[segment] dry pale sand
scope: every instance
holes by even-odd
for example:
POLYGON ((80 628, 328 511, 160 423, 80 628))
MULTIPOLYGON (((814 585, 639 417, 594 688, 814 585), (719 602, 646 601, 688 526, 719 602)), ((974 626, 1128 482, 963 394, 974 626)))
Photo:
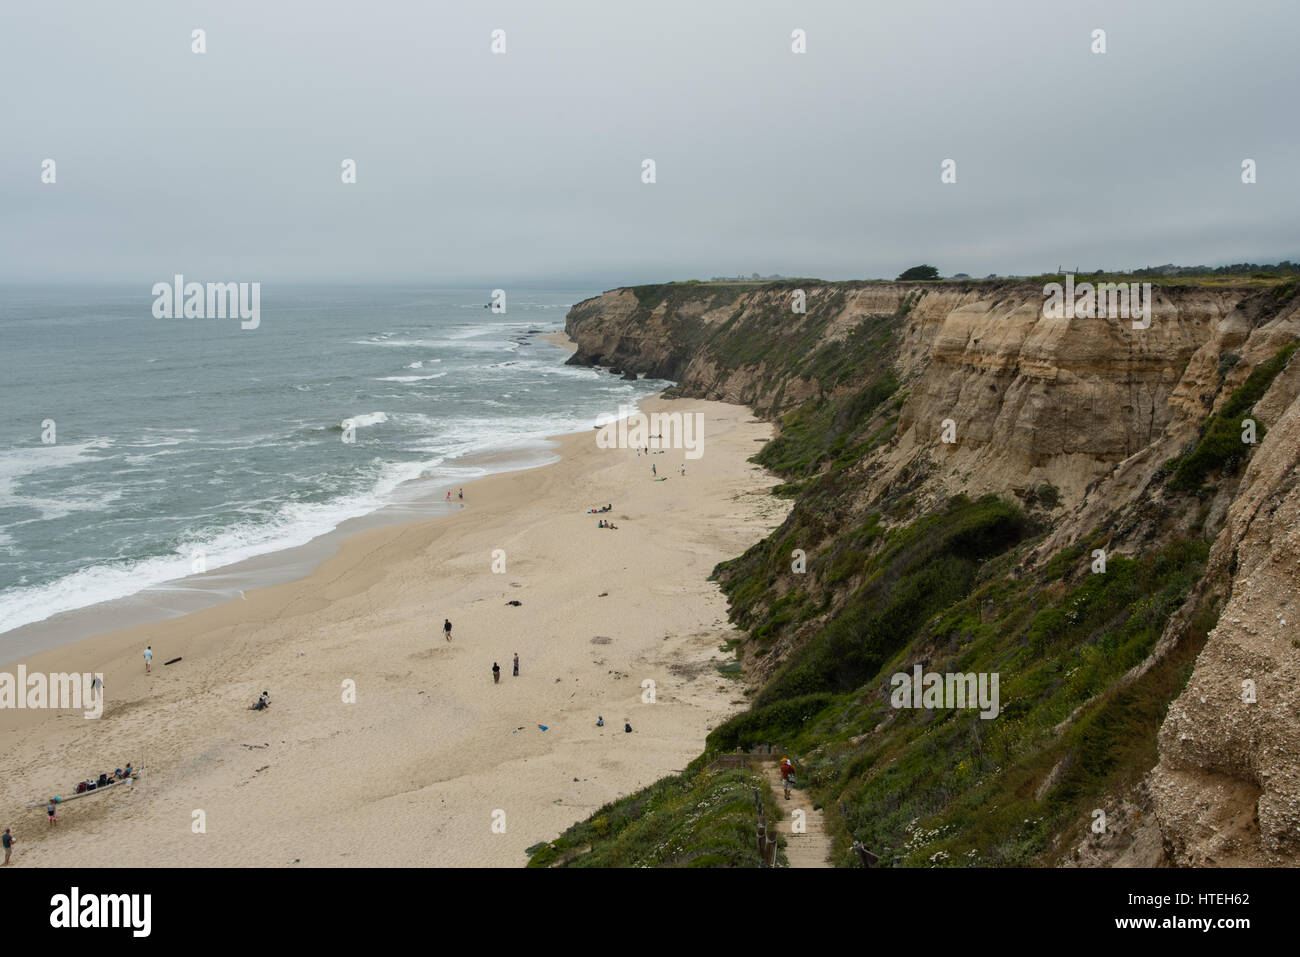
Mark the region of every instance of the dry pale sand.
POLYGON ((25 659, 29 671, 104 672, 108 699, 102 720, 49 711, 0 711, 0 817, 19 839, 13 865, 435 865, 522 866, 526 847, 551 838, 601 805, 681 767, 701 749, 706 730, 742 706, 741 686, 717 672, 729 633, 724 598, 707 579, 717 561, 738 555, 784 517, 786 504, 766 493, 776 480, 747 461, 771 431, 743 408, 714 402, 655 399, 642 408, 705 413, 704 456, 690 461, 677 449, 646 459, 630 450, 598 450, 593 432, 558 438, 560 463, 467 484, 465 509, 449 517, 376 529, 354 536, 305 580, 248 592, 245 599, 160 623, 112 632, 25 659), (68 794, 73 781, 131 760, 147 769, 142 783, 67 804, 55 829, 23 803, 53 793, 68 794), (618 530, 600 530, 585 509, 608 501, 618 530), (269 712, 247 710, 263 688, 273 695, 269 712), (141 652, 150 643, 155 651, 153 675, 144 676, 141 652), (645 679, 657 686, 654 704, 641 702, 645 679), (495 549, 505 552, 505 573, 491 570, 495 549), (454 623, 453 643, 440 634, 444 616, 454 623), (651 482, 650 460, 671 479, 651 482), (491 681, 493 660, 504 669, 499 687, 491 681), (343 702, 348 681, 356 683, 355 703, 343 702), (205 833, 195 833, 197 811, 203 812, 205 833), (522 675, 509 674, 517 650, 522 675))

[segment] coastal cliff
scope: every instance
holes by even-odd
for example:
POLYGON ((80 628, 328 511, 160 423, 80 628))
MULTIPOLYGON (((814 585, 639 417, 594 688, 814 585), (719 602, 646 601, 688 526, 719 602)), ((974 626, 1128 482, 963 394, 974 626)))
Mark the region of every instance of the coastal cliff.
POLYGON ((794 280, 771 283, 685 283, 615 289, 572 307, 565 328, 578 346, 571 361, 675 380, 668 394, 742 402, 781 427, 754 460, 782 474, 795 505, 781 528, 716 573, 747 636, 739 649, 752 706, 710 734, 709 748, 728 750, 773 740, 799 754, 828 817, 838 863, 853 864, 849 844, 860 840, 896 864, 1300 864, 1300 728, 1294 715, 1300 653, 1292 597, 1300 577, 1300 366, 1291 361, 1300 332, 1297 283, 1162 283, 1152 286, 1150 322, 1045 316, 1043 281, 845 282, 794 280), (1002 713, 995 721, 953 710, 891 708, 889 676, 916 665, 932 671, 1000 673, 1002 713))

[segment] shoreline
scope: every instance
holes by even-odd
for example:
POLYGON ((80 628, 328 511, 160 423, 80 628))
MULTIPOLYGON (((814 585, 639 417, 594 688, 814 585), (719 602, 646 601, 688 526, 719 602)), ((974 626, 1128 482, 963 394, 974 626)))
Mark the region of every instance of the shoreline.
MULTIPOLYGON (((458 506, 442 502, 442 493, 489 476, 540 467, 558 462, 556 435, 523 444, 483 450, 446 463, 446 468, 467 472, 469 477, 427 476, 404 483, 390 501, 369 512, 344 519, 329 530, 298 544, 286 544, 203 572, 148 585, 132 593, 73 608, 0 633, 0 670, 33 655, 111 631, 170 620, 234 600, 245 591, 302 580, 350 538, 370 529, 441 517, 454 513, 458 506)), ((536 334, 538 340, 574 352, 577 345, 562 331, 536 334)))
POLYGON ((471 478, 426 477, 403 483, 393 500, 367 513, 349 518, 305 542, 275 548, 204 572, 145 586, 134 593, 85 605, 0 633, 0 671, 23 658, 112 631, 168 621, 233 601, 244 592, 303 580, 350 539, 369 530, 445 517, 458 511, 458 505, 443 502, 442 493, 491 476, 543 467, 557 462, 555 437, 548 437, 531 453, 521 448, 489 450, 473 454, 455 462, 454 467, 472 471, 490 463, 505 467, 480 471, 471 478))
POLYGON ((30 672, 103 672, 108 695, 103 719, 50 711, 0 711, 0 742, 10 759, 0 792, 6 824, 26 836, 14 866, 84 864, 94 846, 113 845, 115 865, 229 866, 309 864, 522 866, 526 847, 548 839, 605 803, 670 773, 698 754, 707 730, 746 702, 739 685, 715 671, 728 633, 725 598, 707 579, 716 562, 739 554, 783 518, 788 504, 766 494, 779 481, 746 460, 772 430, 744 408, 707 401, 648 399, 644 411, 704 411, 711 443, 698 461, 672 449, 655 458, 673 480, 653 484, 633 450, 598 450, 587 432, 555 437, 559 461, 479 478, 465 485, 467 508, 440 517, 369 529, 348 537, 304 578, 246 592, 244 598, 165 620, 114 630, 32 655, 23 662, 30 672), (149 773, 133 793, 78 803, 67 811, 67 826, 47 835, 22 805, 47 793, 66 793, 81 776, 131 761, 149 773), (617 531, 599 530, 584 508, 609 501, 617 531), (262 689, 271 691, 272 709, 260 714, 246 709, 262 689), (153 674, 145 677, 140 653, 147 643, 155 649, 153 674), (191 832, 192 812, 204 811, 206 834, 191 832), (457 624, 450 644, 439 633, 443 616, 457 624), (656 703, 642 704, 644 680, 655 682, 656 703), (493 812, 504 811, 505 834, 492 832, 493 812), (492 686, 491 661, 502 666, 501 686, 492 686), (514 651, 521 655, 521 677, 509 674, 514 651), (491 570, 499 549, 507 571, 491 570), (342 701, 351 682, 356 702, 342 701))

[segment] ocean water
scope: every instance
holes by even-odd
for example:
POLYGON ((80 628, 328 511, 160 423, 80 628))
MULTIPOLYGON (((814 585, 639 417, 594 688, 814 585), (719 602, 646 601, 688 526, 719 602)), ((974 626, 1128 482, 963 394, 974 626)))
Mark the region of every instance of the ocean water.
POLYGON ((156 319, 150 288, 0 288, 0 590, 0 660, 5 660, 3 633, 60 614, 310 541, 349 520, 413 495, 462 483, 493 468, 465 462, 480 453, 513 450, 515 465, 546 460, 545 436, 591 428, 598 416, 664 388, 664 381, 624 382, 606 372, 565 366, 566 350, 539 340, 539 333, 561 330, 568 306, 597 291, 509 290, 505 314, 485 309, 491 291, 387 287, 281 288, 263 284, 259 327, 243 330, 238 319, 156 319), (354 442, 345 442, 344 420, 352 421, 354 442))

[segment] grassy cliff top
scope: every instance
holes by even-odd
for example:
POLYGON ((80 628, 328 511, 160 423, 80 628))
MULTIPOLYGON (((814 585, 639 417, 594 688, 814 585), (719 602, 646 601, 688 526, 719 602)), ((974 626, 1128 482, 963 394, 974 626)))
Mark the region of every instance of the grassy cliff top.
MULTIPOLYGON (((876 285, 959 287, 1004 286, 1008 284, 1039 286, 1052 282, 1062 282, 1067 273, 1045 273, 1031 276, 993 276, 982 278, 957 278, 947 277, 934 280, 904 280, 873 278, 830 280, 809 277, 766 280, 726 281, 682 280, 617 287, 606 292, 628 289, 632 291, 698 287, 703 290, 749 291, 772 287, 785 287, 839 285, 849 286, 876 285)), ((1265 269, 1226 273, 1153 274, 1140 272, 1088 272, 1072 273, 1076 282, 1130 282, 1149 283, 1153 286, 1249 290, 1296 284, 1300 279, 1300 272, 1265 269)))

